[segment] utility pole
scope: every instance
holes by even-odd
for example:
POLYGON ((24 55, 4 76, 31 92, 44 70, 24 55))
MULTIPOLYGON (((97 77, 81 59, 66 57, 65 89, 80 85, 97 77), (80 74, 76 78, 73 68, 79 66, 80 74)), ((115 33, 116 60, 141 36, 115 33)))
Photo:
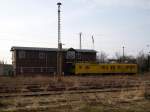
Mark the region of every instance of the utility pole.
POLYGON ((80 46, 79 46, 81 50, 82 48, 82 32, 80 32, 79 35, 80 46))
POLYGON ((61 22, 60 17, 60 6, 63 5, 59 2, 57 3, 58 7, 58 46, 57 59, 57 69, 58 81, 62 80, 61 79, 62 71, 62 49, 61 36, 61 30, 60 32, 61 28, 60 20, 61 22))
POLYGON ((149 49, 150 45, 147 45, 148 51, 148 71, 150 71, 150 54, 149 49))

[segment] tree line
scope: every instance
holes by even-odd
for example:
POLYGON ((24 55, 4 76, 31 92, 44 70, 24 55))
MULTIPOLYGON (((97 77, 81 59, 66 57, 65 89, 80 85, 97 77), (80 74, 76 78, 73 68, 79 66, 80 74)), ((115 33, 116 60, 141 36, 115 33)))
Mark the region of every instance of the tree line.
POLYGON ((105 52, 101 51, 103 52, 99 52, 97 56, 97 62, 100 63, 130 63, 137 64, 138 66, 138 70, 140 73, 149 72, 150 70, 150 55, 148 54, 146 54, 143 52, 142 51, 138 53, 139 54, 135 57, 136 56, 127 55, 123 56, 116 52, 114 58, 108 58, 108 56, 105 52))

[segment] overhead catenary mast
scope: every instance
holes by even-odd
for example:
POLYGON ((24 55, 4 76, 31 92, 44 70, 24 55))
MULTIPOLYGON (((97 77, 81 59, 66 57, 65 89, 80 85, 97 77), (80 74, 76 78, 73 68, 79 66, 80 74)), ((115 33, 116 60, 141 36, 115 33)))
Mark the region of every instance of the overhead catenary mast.
POLYGON ((124 54, 125 50, 124 52, 125 47, 123 45, 122 50, 123 48, 122 60, 124 63, 125 59, 125 52, 124 54))
POLYGON ((92 39, 93 49, 95 49, 94 42, 94 36, 92 34, 92 39))
POLYGON ((58 80, 62 79, 61 78, 62 72, 62 49, 61 36, 61 27, 60 20, 61 22, 60 17, 60 6, 63 5, 59 2, 57 3, 58 7, 58 46, 57 59, 57 70, 58 80))
POLYGON ((79 33, 79 38, 80 44, 79 48, 82 49, 82 32, 79 33))

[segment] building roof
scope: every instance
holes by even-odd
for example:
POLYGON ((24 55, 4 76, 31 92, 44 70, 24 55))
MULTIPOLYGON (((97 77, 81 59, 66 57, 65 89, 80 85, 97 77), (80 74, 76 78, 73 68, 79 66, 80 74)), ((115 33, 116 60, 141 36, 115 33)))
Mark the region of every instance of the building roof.
MULTIPOLYGON (((18 50, 27 50, 34 51, 32 50, 37 51, 58 51, 58 48, 48 48, 34 47, 22 47, 16 46, 12 46, 11 49, 11 51, 18 50)), ((74 49, 78 52, 91 52, 95 53, 98 51, 91 49, 74 49)), ((65 48, 61 50, 66 51, 69 49, 65 48)))

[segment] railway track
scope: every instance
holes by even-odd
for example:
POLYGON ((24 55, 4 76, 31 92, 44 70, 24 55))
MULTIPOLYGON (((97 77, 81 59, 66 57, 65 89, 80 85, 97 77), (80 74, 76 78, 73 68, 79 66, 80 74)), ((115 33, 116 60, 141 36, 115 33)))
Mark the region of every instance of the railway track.
MULTIPOLYGON (((74 111, 71 109, 77 108, 81 106, 81 108, 83 104, 88 106, 100 104, 100 105, 109 106, 115 106, 116 109, 116 103, 128 102, 136 100, 133 97, 134 94, 136 96, 135 92, 136 88, 124 89, 123 91, 129 91, 132 97, 130 97, 124 100, 125 99, 120 99, 120 93, 121 89, 113 88, 111 89, 101 89, 91 90, 65 91, 60 91, 42 92, 35 92, 26 94, 11 94, 11 97, 10 94, 1 97, 1 101, 2 100, 6 101, 4 100, 8 99, 10 103, 11 101, 10 105, 16 107, 17 104, 17 108, 15 108, 17 112, 23 111, 27 111, 32 112, 36 110, 37 111, 41 110, 45 111, 49 109, 52 111, 53 110, 62 109, 60 110, 64 109, 64 112, 66 112, 66 109, 72 111, 74 111), (18 98, 18 100, 15 100, 18 103, 13 104, 11 98, 14 101, 14 97, 16 99, 18 98), (20 96, 18 97, 16 97, 16 95, 20 96), (34 97, 36 96, 41 96, 39 97, 34 97), (112 91, 114 93, 111 93, 112 91), (36 108, 35 106, 36 103, 36 108), (109 91, 110 93, 108 93, 109 91), (8 98, 9 96, 10 98, 8 98), (111 104, 110 102, 111 100, 111 104)), ((144 99, 140 95, 138 99, 144 99)), ((12 108, 11 111, 13 111, 12 108)), ((120 106, 119 104, 118 107, 120 106)), ((5 108, 4 109, 5 111, 5 108)))
POLYGON ((141 82, 132 82, 121 85, 117 83, 108 83, 99 85, 95 84, 97 85, 82 84, 84 85, 76 87, 75 86, 69 87, 64 86, 66 85, 58 85, 60 86, 52 85, 47 85, 33 84, 29 84, 21 86, 17 86, 11 85, 12 86, 4 85, 0 85, 0 97, 7 97, 24 96, 39 96, 54 95, 67 94, 71 94, 88 93, 94 93, 107 92, 111 92, 126 91, 132 91, 142 89, 150 89, 150 82, 148 81, 146 82, 141 84, 141 82), (143 84, 145 85, 142 85, 143 84))
MULTIPOLYGON (((103 83, 97 84, 85 83, 81 85, 77 86, 69 86, 64 84, 54 85, 47 84, 47 85, 34 84, 22 85, 0 85, 0 94, 5 93, 21 93, 34 92, 49 91, 61 91, 70 90, 68 91, 73 90, 79 90, 94 89, 98 89, 113 88, 117 88, 132 87, 136 87, 140 86, 140 82, 133 83, 129 82, 131 83, 126 83, 122 85, 123 84, 114 83, 110 82, 112 83, 101 84, 103 83)), ((148 83, 147 84, 148 86, 148 83)), ((150 83, 149 84, 150 86, 150 83)))
MULTIPOLYGON (((4 108, 1 107, 4 111, 9 109, 13 111, 12 109, 17 112, 23 111, 27 111, 27 108, 29 112, 43 110, 41 111, 45 111, 49 109, 51 111, 61 111, 58 109, 64 109, 64 112, 67 110, 72 111, 77 108, 81 107, 84 105, 95 105, 93 106, 98 105, 111 106, 112 108, 116 108, 117 104, 119 104, 117 108, 120 108, 120 104, 122 104, 124 108, 124 103, 131 102, 134 104, 138 101, 143 101, 144 98, 145 100, 145 91, 143 90, 149 90, 150 88, 150 82, 148 79, 146 80, 131 78, 126 79, 118 78, 120 79, 104 78, 90 77, 86 78, 84 77, 80 79, 82 80, 77 80, 78 81, 76 84, 76 80, 70 80, 65 81, 57 83, 58 82, 53 82, 53 80, 37 80, 33 79, 33 81, 27 80, 21 80, 21 79, 17 82, 11 80, 10 81, 0 81, 0 95, 1 103, 5 105, 5 102, 8 102, 7 106, 8 108, 4 107, 4 108)), ((148 94, 149 96, 150 91, 147 95, 149 98, 148 94)))
MULTIPOLYGON (((128 91, 143 90, 141 89, 137 89, 137 87, 129 87, 131 88, 127 87, 129 88, 113 88, 99 89, 94 89, 80 90, 72 90, 66 91, 68 90, 64 91, 47 91, 35 92, 17 93, 13 93, 9 94, 11 93, 6 93, 0 94, 0 96, 1 98, 10 97, 22 96, 26 97, 31 96, 40 96, 55 95, 70 94, 79 94, 90 93, 94 93, 109 92, 117 92, 124 91, 128 91)), ((150 87, 149 88, 150 90, 150 87)))
POLYGON ((111 77, 103 77, 103 78, 94 76, 96 77, 67 77, 61 82, 57 82, 52 79, 38 78, 39 79, 33 78, 31 78, 31 81, 29 78, 25 79, 23 78, 3 79, 0 82, 0 97, 5 97, 22 96, 29 96, 48 95, 61 94, 65 93, 70 94, 82 93, 99 92, 106 92, 126 90, 126 91, 131 90, 136 90, 136 89, 144 87, 145 88, 150 88, 150 81, 148 80, 143 80, 139 78, 131 77, 121 77, 117 78, 111 77))

